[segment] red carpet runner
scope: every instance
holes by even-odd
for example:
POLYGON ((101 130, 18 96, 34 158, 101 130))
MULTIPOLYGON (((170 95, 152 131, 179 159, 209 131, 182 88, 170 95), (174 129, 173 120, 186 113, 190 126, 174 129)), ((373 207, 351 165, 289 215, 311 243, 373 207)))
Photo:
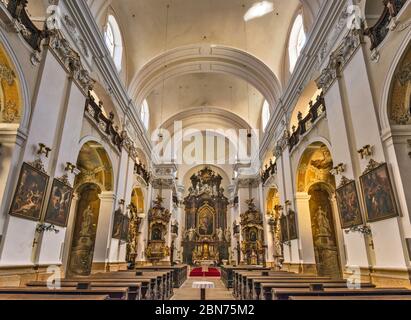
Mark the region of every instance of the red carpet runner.
POLYGON ((209 268, 208 272, 202 272, 202 268, 194 268, 190 273, 190 277, 220 277, 221 275, 218 269, 214 268, 209 268))

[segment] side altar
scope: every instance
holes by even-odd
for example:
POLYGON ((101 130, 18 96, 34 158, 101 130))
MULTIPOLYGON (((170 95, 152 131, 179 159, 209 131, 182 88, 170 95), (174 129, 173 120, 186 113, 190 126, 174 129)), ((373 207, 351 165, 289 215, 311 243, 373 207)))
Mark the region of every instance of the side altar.
POLYGON ((203 265, 220 264, 225 260, 229 260, 229 248, 231 240, 231 232, 227 224, 227 212, 228 200, 224 195, 224 189, 221 187, 222 177, 206 166, 204 169, 195 174, 190 178, 192 186, 189 189, 189 195, 184 199, 185 211, 185 231, 183 241, 183 255, 184 263, 192 265, 203 265))

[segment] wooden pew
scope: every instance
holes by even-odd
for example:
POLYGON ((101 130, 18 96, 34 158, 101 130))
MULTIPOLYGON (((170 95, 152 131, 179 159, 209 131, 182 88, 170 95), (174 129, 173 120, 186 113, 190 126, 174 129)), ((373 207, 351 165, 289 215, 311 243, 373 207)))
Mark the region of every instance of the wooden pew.
POLYGON ((105 273, 99 273, 92 275, 103 278, 116 279, 135 279, 140 276, 149 277, 156 277, 157 281, 157 293, 154 299, 159 300, 164 300, 169 298, 173 295, 173 291, 172 272, 170 269, 169 271, 155 272, 144 272, 139 275, 135 275, 141 273, 134 271, 111 272, 105 273))
MULTIPOLYGON (((321 285, 325 288, 335 288, 348 289, 347 281, 341 280, 342 281, 334 280, 321 280, 319 281, 313 280, 309 282, 298 280, 299 281, 275 282, 276 283, 271 282, 257 281, 253 284, 254 288, 253 296, 253 300, 259 300, 262 298, 265 300, 272 300, 273 298, 272 293, 274 289, 304 289, 309 290, 311 285, 321 285)), ((375 285, 370 283, 363 283, 361 288, 375 288, 375 285)))
POLYGON ((122 280, 125 281, 129 280, 135 281, 142 282, 148 278, 150 279, 150 288, 149 292, 144 292, 144 282, 142 290, 143 299, 148 300, 163 300, 168 298, 172 295, 168 292, 172 292, 172 286, 170 280, 167 280, 167 272, 147 272, 140 276, 136 276, 136 272, 132 271, 128 272, 117 272, 97 273, 87 277, 81 277, 66 279, 79 282, 84 281, 93 281, 97 280, 102 279, 108 280, 110 282, 122 280))
POLYGON ((186 265, 176 265, 174 266, 151 266, 135 267, 134 270, 143 272, 146 271, 163 271, 172 270, 173 274, 173 282, 174 288, 180 288, 185 281, 187 280, 188 274, 188 266, 186 265))
POLYGON ((324 291, 312 291, 305 289, 273 289, 272 292, 274 300, 289 300, 290 296, 297 297, 317 297, 320 301, 322 297, 332 296, 347 297, 357 297, 361 296, 366 297, 368 296, 379 297, 383 300, 384 296, 411 296, 411 290, 403 288, 386 288, 382 289, 378 288, 369 288, 353 290, 349 289, 329 289, 325 288, 324 291))
POLYGON ((378 300, 389 301, 387 300, 394 301, 410 301, 411 299, 411 295, 382 295, 384 296, 379 295, 371 296, 373 295, 365 296, 361 296, 355 295, 357 296, 323 296, 319 297, 311 296, 291 296, 290 295, 289 300, 293 300, 298 301, 305 300, 314 301, 312 300, 340 301, 344 300, 345 301, 362 301, 366 300, 367 301, 378 300))
POLYGON ((221 269, 222 281, 226 287, 228 289, 229 289, 233 288, 234 280, 234 272, 239 271, 268 271, 272 269, 268 268, 255 266, 257 267, 249 266, 222 266, 221 269))
POLYGON ((285 282, 289 280, 312 281, 323 281, 332 280, 328 277, 321 277, 305 275, 290 274, 280 275, 267 276, 243 274, 239 283, 238 294, 241 299, 246 299, 252 295, 253 291, 253 280, 264 280, 274 282, 278 280, 285 282))
POLYGON ((64 300, 62 301, 77 300, 92 301, 107 300, 109 299, 108 295, 67 295, 45 294, 27 294, 21 293, 23 294, 0 294, 0 301, 13 300, 27 300, 31 301, 38 300, 47 300, 45 301, 54 300, 64 300))
MULTIPOLYGON (((79 288, 79 285, 88 285, 90 289, 105 287, 107 288, 124 287, 128 287, 128 300, 141 300, 141 294, 142 282, 106 282, 108 281, 102 282, 95 281, 93 282, 76 282, 65 280, 60 280, 60 287, 66 287, 79 288)), ((33 281, 26 284, 26 286, 31 287, 48 287, 50 284, 46 281, 33 281)))
POLYGON ((126 287, 107 288, 103 287, 99 288, 83 289, 79 289, 72 287, 63 288, 59 289, 51 289, 43 287, 9 287, 5 288, 0 288, 0 294, 13 294, 46 295, 68 295, 89 296, 104 295, 109 297, 109 300, 128 300, 128 288, 126 287))
POLYGON ((141 300, 156 300, 158 293, 157 295, 158 290, 157 285, 158 280, 157 277, 141 276, 136 276, 132 278, 128 277, 129 278, 124 278, 112 277, 114 278, 97 276, 92 275, 92 276, 77 278, 79 277, 66 279, 64 281, 74 282, 81 283, 87 282, 98 283, 110 283, 115 282, 121 284, 121 283, 140 282, 141 284, 141 300))
POLYGON ((257 271, 246 271, 240 270, 242 271, 234 271, 233 274, 233 293, 235 296, 239 296, 241 289, 243 278, 245 276, 253 276, 251 275, 265 276, 265 274, 268 274, 268 276, 296 276, 296 274, 283 271, 272 271, 268 270, 262 271, 261 270, 257 271))

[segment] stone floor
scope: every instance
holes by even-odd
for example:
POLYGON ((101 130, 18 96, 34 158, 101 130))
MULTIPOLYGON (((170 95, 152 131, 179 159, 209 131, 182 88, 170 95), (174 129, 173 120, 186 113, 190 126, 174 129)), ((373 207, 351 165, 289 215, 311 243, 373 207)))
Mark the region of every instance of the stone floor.
POLYGON ((174 294, 171 300, 200 300, 200 289, 196 289, 192 288, 193 282, 198 281, 204 281, 213 282, 215 285, 215 289, 206 289, 206 300, 234 300, 232 293, 232 291, 227 289, 224 285, 220 278, 199 278, 190 278, 179 288, 174 290, 174 294))

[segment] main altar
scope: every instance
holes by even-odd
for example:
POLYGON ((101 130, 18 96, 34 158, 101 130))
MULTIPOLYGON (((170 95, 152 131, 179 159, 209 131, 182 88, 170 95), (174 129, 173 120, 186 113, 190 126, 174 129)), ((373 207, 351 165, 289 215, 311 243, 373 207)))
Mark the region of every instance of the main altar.
POLYGON ((204 265, 221 264, 223 260, 229 260, 229 248, 231 240, 231 233, 227 223, 227 210, 228 200, 224 195, 224 189, 221 187, 222 177, 206 166, 204 169, 195 174, 190 178, 191 182, 191 186, 189 189, 189 195, 184 199, 185 211, 185 232, 183 242, 183 255, 184 263, 192 265, 204 265))

